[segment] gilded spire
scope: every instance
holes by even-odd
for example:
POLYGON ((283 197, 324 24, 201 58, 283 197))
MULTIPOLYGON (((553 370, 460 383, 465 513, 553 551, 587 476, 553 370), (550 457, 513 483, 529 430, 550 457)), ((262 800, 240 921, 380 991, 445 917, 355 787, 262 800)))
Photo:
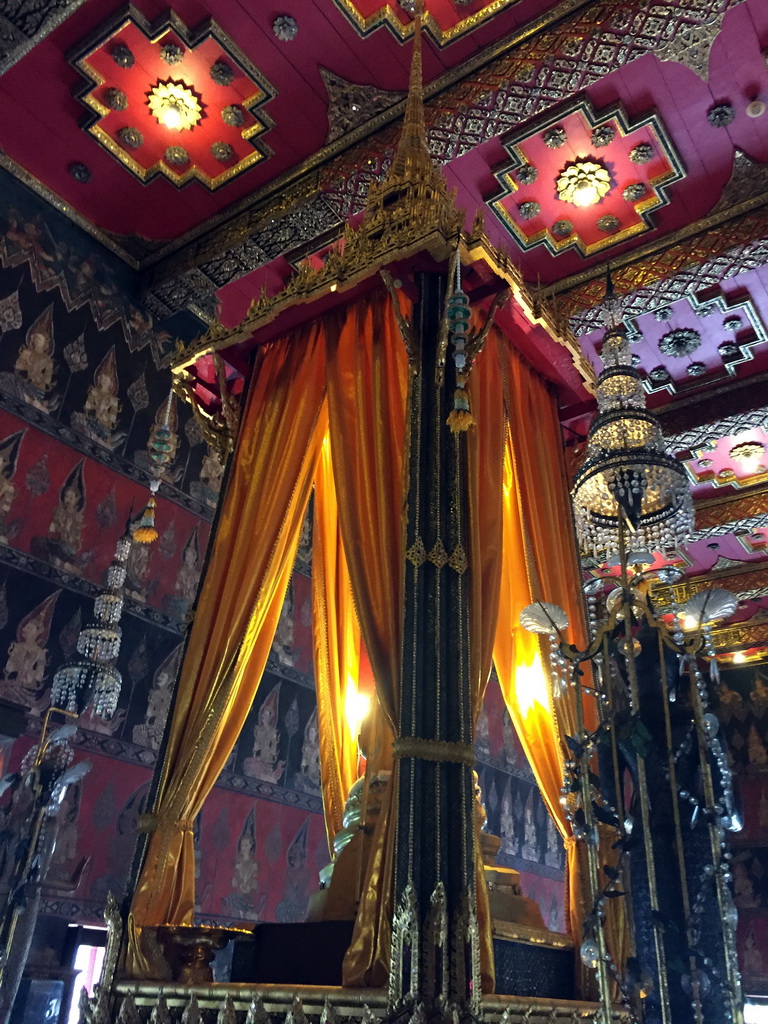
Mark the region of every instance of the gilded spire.
POLYGON ((422 52, 422 19, 423 3, 419 0, 416 5, 409 87, 401 132, 391 167, 381 184, 382 191, 389 193, 416 183, 422 183, 436 193, 445 195, 446 189, 442 173, 430 155, 425 127, 422 52))
POLYGON ((409 85, 403 124, 395 155, 388 178, 400 178, 413 177, 413 172, 424 171, 434 172, 435 168, 429 152, 425 128, 423 90, 422 37, 421 4, 416 11, 409 85))

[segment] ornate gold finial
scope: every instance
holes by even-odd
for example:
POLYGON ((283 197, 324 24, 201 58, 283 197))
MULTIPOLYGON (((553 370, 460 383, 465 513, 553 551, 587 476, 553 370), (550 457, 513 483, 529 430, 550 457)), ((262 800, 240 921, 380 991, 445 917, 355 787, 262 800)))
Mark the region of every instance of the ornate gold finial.
POLYGON ((422 47, 422 23, 423 3, 419 3, 415 9, 415 24, 409 82, 403 125, 392 165, 386 180, 422 177, 425 171, 439 174, 430 155, 427 140, 424 115, 422 47))
MULTIPOLYGON (((447 190, 442 173, 430 154, 425 125, 422 52, 422 26, 423 0, 418 0, 413 7, 415 25, 408 91, 403 122, 393 161, 386 175, 380 184, 371 183, 366 205, 369 214, 380 205, 382 197, 386 195, 390 204, 392 194, 412 192, 415 187, 420 199, 431 197, 446 202, 447 190)), ((455 211, 455 203, 451 202, 451 206, 455 211)))

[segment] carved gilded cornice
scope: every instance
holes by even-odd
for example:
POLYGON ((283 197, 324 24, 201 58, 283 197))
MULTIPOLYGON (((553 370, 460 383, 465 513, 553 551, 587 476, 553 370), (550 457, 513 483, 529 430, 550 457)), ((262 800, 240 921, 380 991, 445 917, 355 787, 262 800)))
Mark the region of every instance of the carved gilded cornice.
POLYGON ((745 492, 725 496, 695 503, 695 518, 697 531, 712 530, 725 525, 746 522, 762 516, 768 516, 768 485, 745 492))
MULTIPOLYGON (((723 208, 670 234, 652 241, 610 261, 612 277, 617 294, 628 296, 626 315, 634 316, 678 299, 693 289, 717 283, 724 277, 762 265, 768 255, 768 193, 759 193, 730 208, 723 208)), ((599 328, 598 308, 603 298, 606 264, 602 263, 561 281, 545 290, 548 296, 557 298, 559 314, 572 320, 574 328, 579 333, 599 328)))
POLYGON ((735 569, 731 566, 720 571, 716 570, 703 576, 686 579, 672 586, 652 585, 652 598, 656 607, 663 612, 674 604, 681 605, 696 594, 716 586, 733 592, 738 595, 751 594, 768 589, 768 565, 764 560, 756 564, 745 564, 742 569, 735 569))
MULTIPOLYGON (((629 0, 566 0, 425 86, 427 128, 431 151, 445 164, 490 138, 503 133, 563 99, 561 78, 567 75, 573 93, 584 89, 618 66, 652 52, 662 60, 675 60, 699 70, 727 10, 741 0, 691 0, 684 10, 670 0, 653 5, 653 13, 629 0)), ((343 219, 362 208, 369 181, 382 177, 398 136, 396 123, 404 108, 402 101, 315 154, 235 207, 190 232, 148 258, 145 265, 156 265, 156 280, 178 274, 231 247, 235 239, 247 231, 255 210, 262 219, 270 216, 274 198, 309 172, 320 172, 320 190, 343 219)))

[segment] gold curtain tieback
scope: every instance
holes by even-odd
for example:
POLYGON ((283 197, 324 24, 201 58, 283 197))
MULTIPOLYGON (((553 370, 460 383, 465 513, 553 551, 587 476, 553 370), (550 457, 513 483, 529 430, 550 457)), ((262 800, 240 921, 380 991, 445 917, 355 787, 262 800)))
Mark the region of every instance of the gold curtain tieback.
POLYGON ((193 832, 193 819, 175 819, 171 816, 159 814, 147 813, 143 813, 139 815, 137 823, 137 831, 141 833, 151 833, 156 831, 177 832, 193 832))
POLYGON ((393 750, 395 758, 412 758, 436 762, 442 762, 462 764, 474 768, 476 761, 475 749, 470 745, 465 743, 405 736, 394 739, 393 750))

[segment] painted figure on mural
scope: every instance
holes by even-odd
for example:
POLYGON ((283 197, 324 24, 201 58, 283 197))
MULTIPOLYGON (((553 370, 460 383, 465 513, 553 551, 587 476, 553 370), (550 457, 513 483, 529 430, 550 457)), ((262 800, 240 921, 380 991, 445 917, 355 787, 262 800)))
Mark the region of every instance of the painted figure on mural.
POLYGON ((88 390, 86 399, 82 412, 73 412, 72 417, 72 426, 92 439, 110 448, 115 448, 125 437, 124 433, 115 433, 122 404, 118 396, 119 382, 117 371, 115 347, 113 345, 94 372, 93 381, 88 390))
POLYGON ((315 707, 305 726, 302 746, 300 771, 296 776, 294 782, 297 788, 307 791, 318 792, 321 784, 320 752, 317 708, 315 707))
POLYGON ((562 842, 553 818, 547 813, 546 847, 544 860, 546 864, 552 867, 560 867, 561 860, 562 842))
POLYGON ((475 746, 478 754, 484 757, 489 757, 491 753, 490 732, 490 727, 488 715, 484 702, 481 707, 476 726, 475 733, 475 746))
POLYGON ((280 740, 278 725, 278 707, 281 684, 277 683, 267 696, 259 710, 254 732, 252 756, 244 760, 243 770, 247 776, 274 783, 282 776, 286 761, 278 759, 280 740))
POLYGON ((516 767, 518 763, 518 750, 516 734, 509 713, 505 707, 502 713, 502 727, 503 745, 506 764, 511 767, 516 767))
POLYGON ((501 800, 500 823, 500 837, 502 841, 502 853, 513 856, 517 853, 519 844, 516 833, 511 792, 511 781, 508 780, 501 800))
POLYGON ((743 702, 742 696, 736 691, 731 689, 726 682, 721 681, 718 687, 718 697, 721 707, 732 709, 743 702))
POLYGON ((161 664, 155 672, 151 688, 148 695, 148 703, 144 720, 133 727, 132 734, 133 742, 141 746, 156 750, 160 747, 165 724, 172 698, 174 682, 178 671, 183 645, 178 645, 161 664))
POLYGON ((4 693, 10 700, 28 707, 32 714, 39 715, 48 704, 48 687, 46 681, 48 662, 48 643, 54 609, 61 591, 55 591, 41 602, 22 619, 17 627, 16 638, 9 646, 1 684, 4 693))
POLYGON ((754 675, 753 688, 749 695, 749 698, 755 709, 757 714, 761 716, 768 708, 768 681, 764 675, 758 671, 754 675))
POLYGON ((12 525, 6 521, 17 494, 17 488, 13 481, 17 466, 20 447, 25 434, 27 430, 19 430, 0 440, 0 542, 5 544, 14 533, 16 524, 12 525))
POLYGON ((744 974, 751 977, 758 977, 764 975, 766 970, 764 963, 761 949, 755 935, 753 923, 748 929, 744 942, 743 957, 743 964, 744 974))
POLYGON ((8 226, 3 239, 5 252, 10 258, 8 262, 15 267, 22 261, 17 257, 23 256, 33 265, 33 280, 39 290, 44 290, 42 285, 56 276, 55 272, 48 266, 60 258, 60 254, 51 237, 41 215, 28 219, 17 208, 11 208, 8 212, 8 226))
POLYGON ((90 858, 78 858, 78 817, 80 812, 82 797, 82 784, 77 784, 68 788, 61 803, 58 819, 59 826, 46 880, 46 887, 71 894, 78 890, 90 858))
POLYGON ((260 892, 258 860, 256 850, 255 809, 251 809, 246 818, 238 841, 231 883, 232 892, 221 901, 226 911, 242 919, 249 921, 260 921, 263 917, 268 893, 265 889, 260 892))
POLYGON ((768 829, 768 788, 762 787, 759 803, 758 824, 760 829, 768 829))
POLYGON ((734 861, 732 865, 734 902, 739 909, 754 909, 760 905, 759 895, 755 893, 753 882, 746 864, 742 861, 734 861))
POLYGON ((133 543, 131 547, 126 564, 126 578, 125 589, 127 594, 134 599, 142 603, 146 603, 151 593, 157 585, 157 581, 151 578, 150 563, 154 545, 133 543))
POLYGON ((199 527, 195 526, 182 550, 181 563, 174 583, 173 594, 166 597, 164 604, 166 613, 175 618, 182 619, 194 603, 200 578, 199 527))
POLYGON ((54 393, 56 385, 55 376, 53 320, 53 305, 51 304, 36 319, 27 331, 26 338, 17 356, 14 366, 14 371, 21 396, 27 403, 46 413, 54 411, 58 404, 59 398, 54 393))
POLYGON ((292 583, 289 583, 281 611, 272 645, 272 652, 280 663, 287 667, 293 667, 295 660, 295 656, 293 652, 294 642, 294 608, 292 583))
POLYGON ((82 543, 85 516, 86 494, 84 475, 85 460, 81 460, 68 474, 59 492, 59 498, 49 526, 47 549, 49 559, 55 564, 71 572, 79 572, 85 557, 79 555, 82 543))
POLYGON ((312 872, 307 863, 307 843, 310 818, 308 816, 291 842, 286 852, 286 869, 284 893, 283 897, 276 907, 276 920, 280 923, 299 922, 305 919, 308 905, 311 885, 313 881, 312 872))
POLYGON ((754 723, 750 729, 747 738, 747 748, 748 760, 750 765, 761 766, 768 764, 768 751, 754 723))
POLYGON ((217 507, 221 492, 225 468, 225 464, 216 448, 208 445, 202 460, 199 476, 199 481, 193 482, 190 489, 193 497, 213 508, 217 507))
POLYGON ((313 509, 313 501, 311 500, 302 524, 297 550, 296 563, 304 572, 311 574, 312 556, 312 531, 313 509))
POLYGON ((524 859, 531 861, 539 861, 539 848, 538 839, 535 826, 533 804, 533 788, 531 791, 526 802, 525 808, 523 832, 523 841, 521 850, 521 854, 524 859))

